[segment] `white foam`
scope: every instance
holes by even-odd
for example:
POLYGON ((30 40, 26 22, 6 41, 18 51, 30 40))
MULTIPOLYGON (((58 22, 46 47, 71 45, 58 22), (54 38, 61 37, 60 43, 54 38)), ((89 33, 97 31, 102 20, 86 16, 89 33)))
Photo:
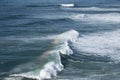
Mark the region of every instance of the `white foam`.
POLYGON ((120 30, 116 30, 116 31, 107 32, 101 33, 103 32, 99 33, 96 33, 87 35, 83 35, 83 36, 79 38, 79 41, 74 43, 73 45, 75 49, 79 52, 84 52, 84 55, 91 55, 100 56, 104 57, 104 56, 108 57, 115 62, 120 62, 120 30))
POLYGON ((74 7, 74 4, 60 4, 60 6, 65 7, 74 7))
POLYGON ((115 22, 120 23, 120 14, 118 13, 107 13, 105 14, 75 14, 69 17, 71 19, 79 21, 83 21, 92 22, 90 23, 95 22, 101 23, 99 22, 106 22, 104 23, 109 22, 115 22))
POLYGON ((79 37, 79 33, 78 32, 74 30, 69 30, 71 31, 67 31, 57 36, 55 40, 55 41, 59 42, 57 41, 62 42, 73 41, 77 39, 79 37))
POLYGON ((106 8, 94 7, 86 7, 78 8, 80 7, 76 8, 75 7, 73 8, 64 8, 62 9, 67 10, 71 11, 69 10, 74 11, 120 11, 120 9, 118 8, 106 8))
POLYGON ((55 63, 56 62, 48 62, 44 67, 42 70, 38 69, 34 70, 35 71, 30 71, 25 73, 15 74, 9 76, 17 76, 15 77, 19 76, 29 78, 41 80, 45 79, 49 79, 53 76, 56 76, 58 71, 61 71, 63 68, 63 66, 55 63))

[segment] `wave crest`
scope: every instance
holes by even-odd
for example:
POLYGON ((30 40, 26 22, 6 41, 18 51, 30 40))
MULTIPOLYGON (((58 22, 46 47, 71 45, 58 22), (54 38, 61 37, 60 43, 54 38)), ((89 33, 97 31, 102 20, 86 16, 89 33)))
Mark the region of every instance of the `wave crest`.
POLYGON ((116 13, 111 13, 107 14, 79 14, 73 15, 69 18, 77 21, 81 21, 94 22, 99 22, 97 23, 102 22, 106 22, 104 23, 109 22, 115 22, 120 23, 120 14, 116 13))
POLYGON ((77 40, 79 35, 79 33, 78 32, 74 30, 69 30, 71 31, 68 31, 57 36, 53 42, 52 44, 54 45, 53 50, 50 50, 46 52, 36 60, 37 62, 34 61, 26 64, 20 65, 15 68, 10 72, 13 74, 9 75, 13 78, 16 77, 24 77, 29 78, 42 80, 45 79, 49 79, 53 76, 56 76, 58 72, 62 70, 64 67, 62 63, 61 64, 61 59, 60 54, 63 54, 68 55, 73 54, 73 52, 69 46, 68 42, 73 42, 77 40))
POLYGON ((72 4, 60 4, 60 6, 65 7, 74 7, 76 5, 72 4))

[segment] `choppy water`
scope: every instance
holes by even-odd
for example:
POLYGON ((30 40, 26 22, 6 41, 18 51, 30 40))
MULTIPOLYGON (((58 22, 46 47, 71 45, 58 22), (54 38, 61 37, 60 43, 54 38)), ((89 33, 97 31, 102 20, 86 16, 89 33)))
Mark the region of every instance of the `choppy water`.
POLYGON ((34 79, 41 80, 45 79, 56 80, 120 80, 120 4, 120 0, 64 0, 66 1, 48 0, 50 1, 44 0, 0 0, 0 80, 29 80, 34 79))

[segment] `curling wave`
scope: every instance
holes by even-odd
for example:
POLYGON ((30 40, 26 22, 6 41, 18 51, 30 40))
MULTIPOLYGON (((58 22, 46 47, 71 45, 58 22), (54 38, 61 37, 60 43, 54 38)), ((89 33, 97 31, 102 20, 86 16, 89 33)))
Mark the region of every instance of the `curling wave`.
POLYGON ((76 41, 78 38, 79 34, 78 32, 74 30, 69 30, 71 31, 68 31, 64 33, 57 36, 55 40, 54 40, 52 44, 53 44, 53 49, 46 52, 36 60, 32 62, 25 64, 20 65, 15 68, 12 70, 11 70, 10 74, 10 78, 6 78, 5 80, 10 80, 11 77, 12 79, 12 80, 16 79, 20 80, 23 79, 19 77, 27 78, 38 79, 38 80, 49 79, 54 76, 56 76, 58 72, 62 70, 64 67, 65 66, 61 63, 61 59, 60 54, 63 54, 68 55, 73 54, 73 52, 69 46, 68 45, 69 40, 71 42, 72 42, 76 41))
POLYGON ((82 57, 83 56, 87 56, 87 58, 85 57, 83 57, 84 58, 87 60, 89 57, 96 57, 91 60, 96 62, 97 58, 102 57, 101 59, 105 59, 101 61, 110 60, 106 62, 109 62, 120 63, 120 41, 120 30, 117 30, 108 32, 92 33, 88 35, 81 35, 80 37, 78 32, 74 30, 70 30, 70 31, 65 32, 59 35, 53 40, 52 45, 53 46, 51 50, 47 51, 41 55, 41 56, 37 58, 37 60, 25 64, 19 65, 10 72, 10 78, 6 78, 3 80, 22 80, 22 78, 30 78, 40 80, 49 79, 57 75, 58 73, 59 72, 64 69, 64 63, 62 63, 63 59, 61 56, 64 55, 72 55, 72 57, 71 59, 74 61, 72 58, 77 58, 81 61, 82 60, 78 58, 82 58, 82 57), (73 56, 76 55, 78 56, 73 56), (13 79, 10 79, 11 78, 13 79))

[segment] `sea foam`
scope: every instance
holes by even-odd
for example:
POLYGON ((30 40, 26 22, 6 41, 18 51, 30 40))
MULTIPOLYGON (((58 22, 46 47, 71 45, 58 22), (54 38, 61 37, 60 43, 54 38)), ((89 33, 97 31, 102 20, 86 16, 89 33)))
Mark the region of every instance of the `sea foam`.
POLYGON ((116 13, 107 13, 103 14, 75 14, 74 16, 74 14, 69 17, 71 19, 78 21, 83 21, 92 22, 90 23, 99 22, 97 23, 101 22, 105 23, 108 22, 112 23, 110 22, 115 23, 120 23, 120 14, 116 13))
POLYGON ((65 7, 74 7, 74 4, 60 4, 60 6, 65 7))

